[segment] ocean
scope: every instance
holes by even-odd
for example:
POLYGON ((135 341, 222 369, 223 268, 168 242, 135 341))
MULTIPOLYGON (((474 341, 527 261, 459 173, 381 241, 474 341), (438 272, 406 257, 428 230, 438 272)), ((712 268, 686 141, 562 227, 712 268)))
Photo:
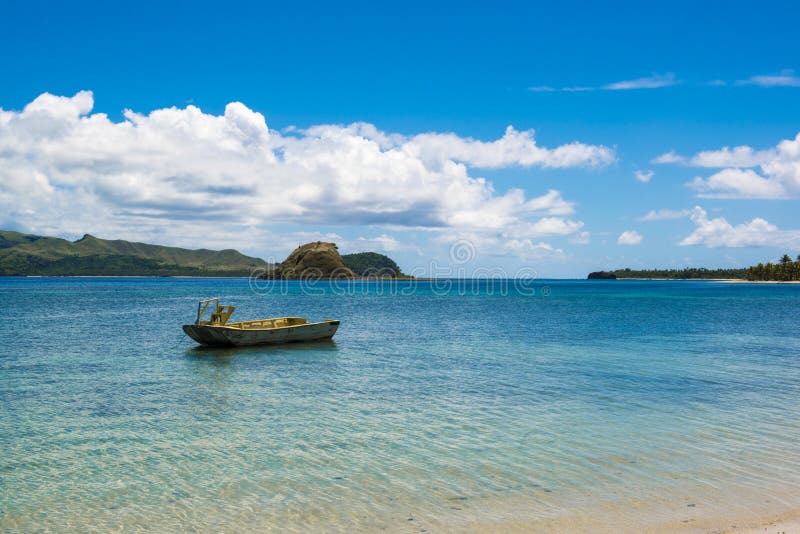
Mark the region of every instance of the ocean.
POLYGON ((327 532, 588 531, 696 530, 733 527, 800 508, 800 286, 686 281, 483 280, 285 283, 252 283, 246 279, 107 278, 0 278, 0 531, 227 531, 327 532), (215 296, 237 308, 232 321, 289 315, 342 320, 334 341, 271 347, 200 349, 180 329, 194 320, 198 299, 215 296))

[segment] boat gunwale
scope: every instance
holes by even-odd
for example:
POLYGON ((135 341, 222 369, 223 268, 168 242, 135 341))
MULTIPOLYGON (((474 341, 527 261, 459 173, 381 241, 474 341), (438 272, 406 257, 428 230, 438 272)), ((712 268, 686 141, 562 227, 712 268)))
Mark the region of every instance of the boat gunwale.
MULTIPOLYGON (((258 331, 281 330, 328 324, 339 324, 341 320, 328 319, 312 323, 308 322, 301 324, 262 328, 246 328, 229 325, 211 324, 193 324, 187 326, 204 327, 218 329, 225 329, 237 331, 258 331)), ((241 321, 240 323, 263 321, 284 318, 270 318, 272 319, 267 319, 248 321, 241 321)))

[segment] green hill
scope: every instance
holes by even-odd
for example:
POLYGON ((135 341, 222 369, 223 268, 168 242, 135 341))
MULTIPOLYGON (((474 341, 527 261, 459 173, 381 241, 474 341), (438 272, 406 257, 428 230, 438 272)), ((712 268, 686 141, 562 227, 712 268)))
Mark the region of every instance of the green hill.
POLYGON ((265 268, 269 265, 261 259, 246 256, 233 249, 218 251, 203 249, 194 250, 118 240, 103 240, 87 234, 79 240, 72 242, 64 239, 26 234, 10 231, 0 231, 0 275, 49 275, 168 276, 248 276, 254 268, 265 268))
POLYGON ((364 252, 342 255, 343 262, 357 275, 367 277, 387 277, 392 278, 405 277, 400 268, 392 259, 385 255, 373 252, 364 252))

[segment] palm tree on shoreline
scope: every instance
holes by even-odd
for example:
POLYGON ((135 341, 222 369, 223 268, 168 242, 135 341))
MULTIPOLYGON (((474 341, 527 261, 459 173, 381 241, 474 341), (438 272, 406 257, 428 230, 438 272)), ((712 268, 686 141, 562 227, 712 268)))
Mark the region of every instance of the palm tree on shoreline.
POLYGON ((747 270, 747 280, 772 281, 787 281, 800 280, 800 254, 795 262, 789 254, 784 254, 780 259, 778 264, 773 264, 771 261, 766 264, 760 263, 758 265, 751 267, 747 270))

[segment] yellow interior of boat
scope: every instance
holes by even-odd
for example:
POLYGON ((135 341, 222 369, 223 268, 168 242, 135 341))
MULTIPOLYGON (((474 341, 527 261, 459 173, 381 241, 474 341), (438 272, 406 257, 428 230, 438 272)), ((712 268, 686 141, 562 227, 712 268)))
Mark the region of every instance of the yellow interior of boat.
POLYGON ((214 326, 222 326, 247 330, 248 329, 259 329, 282 328, 308 324, 307 319, 300 317, 285 317, 236 322, 228 323, 228 320, 235 310, 235 306, 224 305, 220 305, 218 298, 214 298, 204 300, 199 302, 197 318, 195 324, 214 326), (201 320, 206 311, 210 311, 210 320, 201 320))
POLYGON ((284 317, 282 318, 276 318, 228 323, 225 326, 244 329, 255 329, 278 328, 307 324, 307 320, 305 318, 297 317, 284 317))
POLYGON ((308 324, 306 318, 296 317, 290 317, 274 318, 248 321, 234 322, 229 323, 225 322, 213 321, 212 315, 212 321, 201 321, 200 324, 215 326, 225 326, 230 328, 247 329, 258 329, 281 328, 308 324))

